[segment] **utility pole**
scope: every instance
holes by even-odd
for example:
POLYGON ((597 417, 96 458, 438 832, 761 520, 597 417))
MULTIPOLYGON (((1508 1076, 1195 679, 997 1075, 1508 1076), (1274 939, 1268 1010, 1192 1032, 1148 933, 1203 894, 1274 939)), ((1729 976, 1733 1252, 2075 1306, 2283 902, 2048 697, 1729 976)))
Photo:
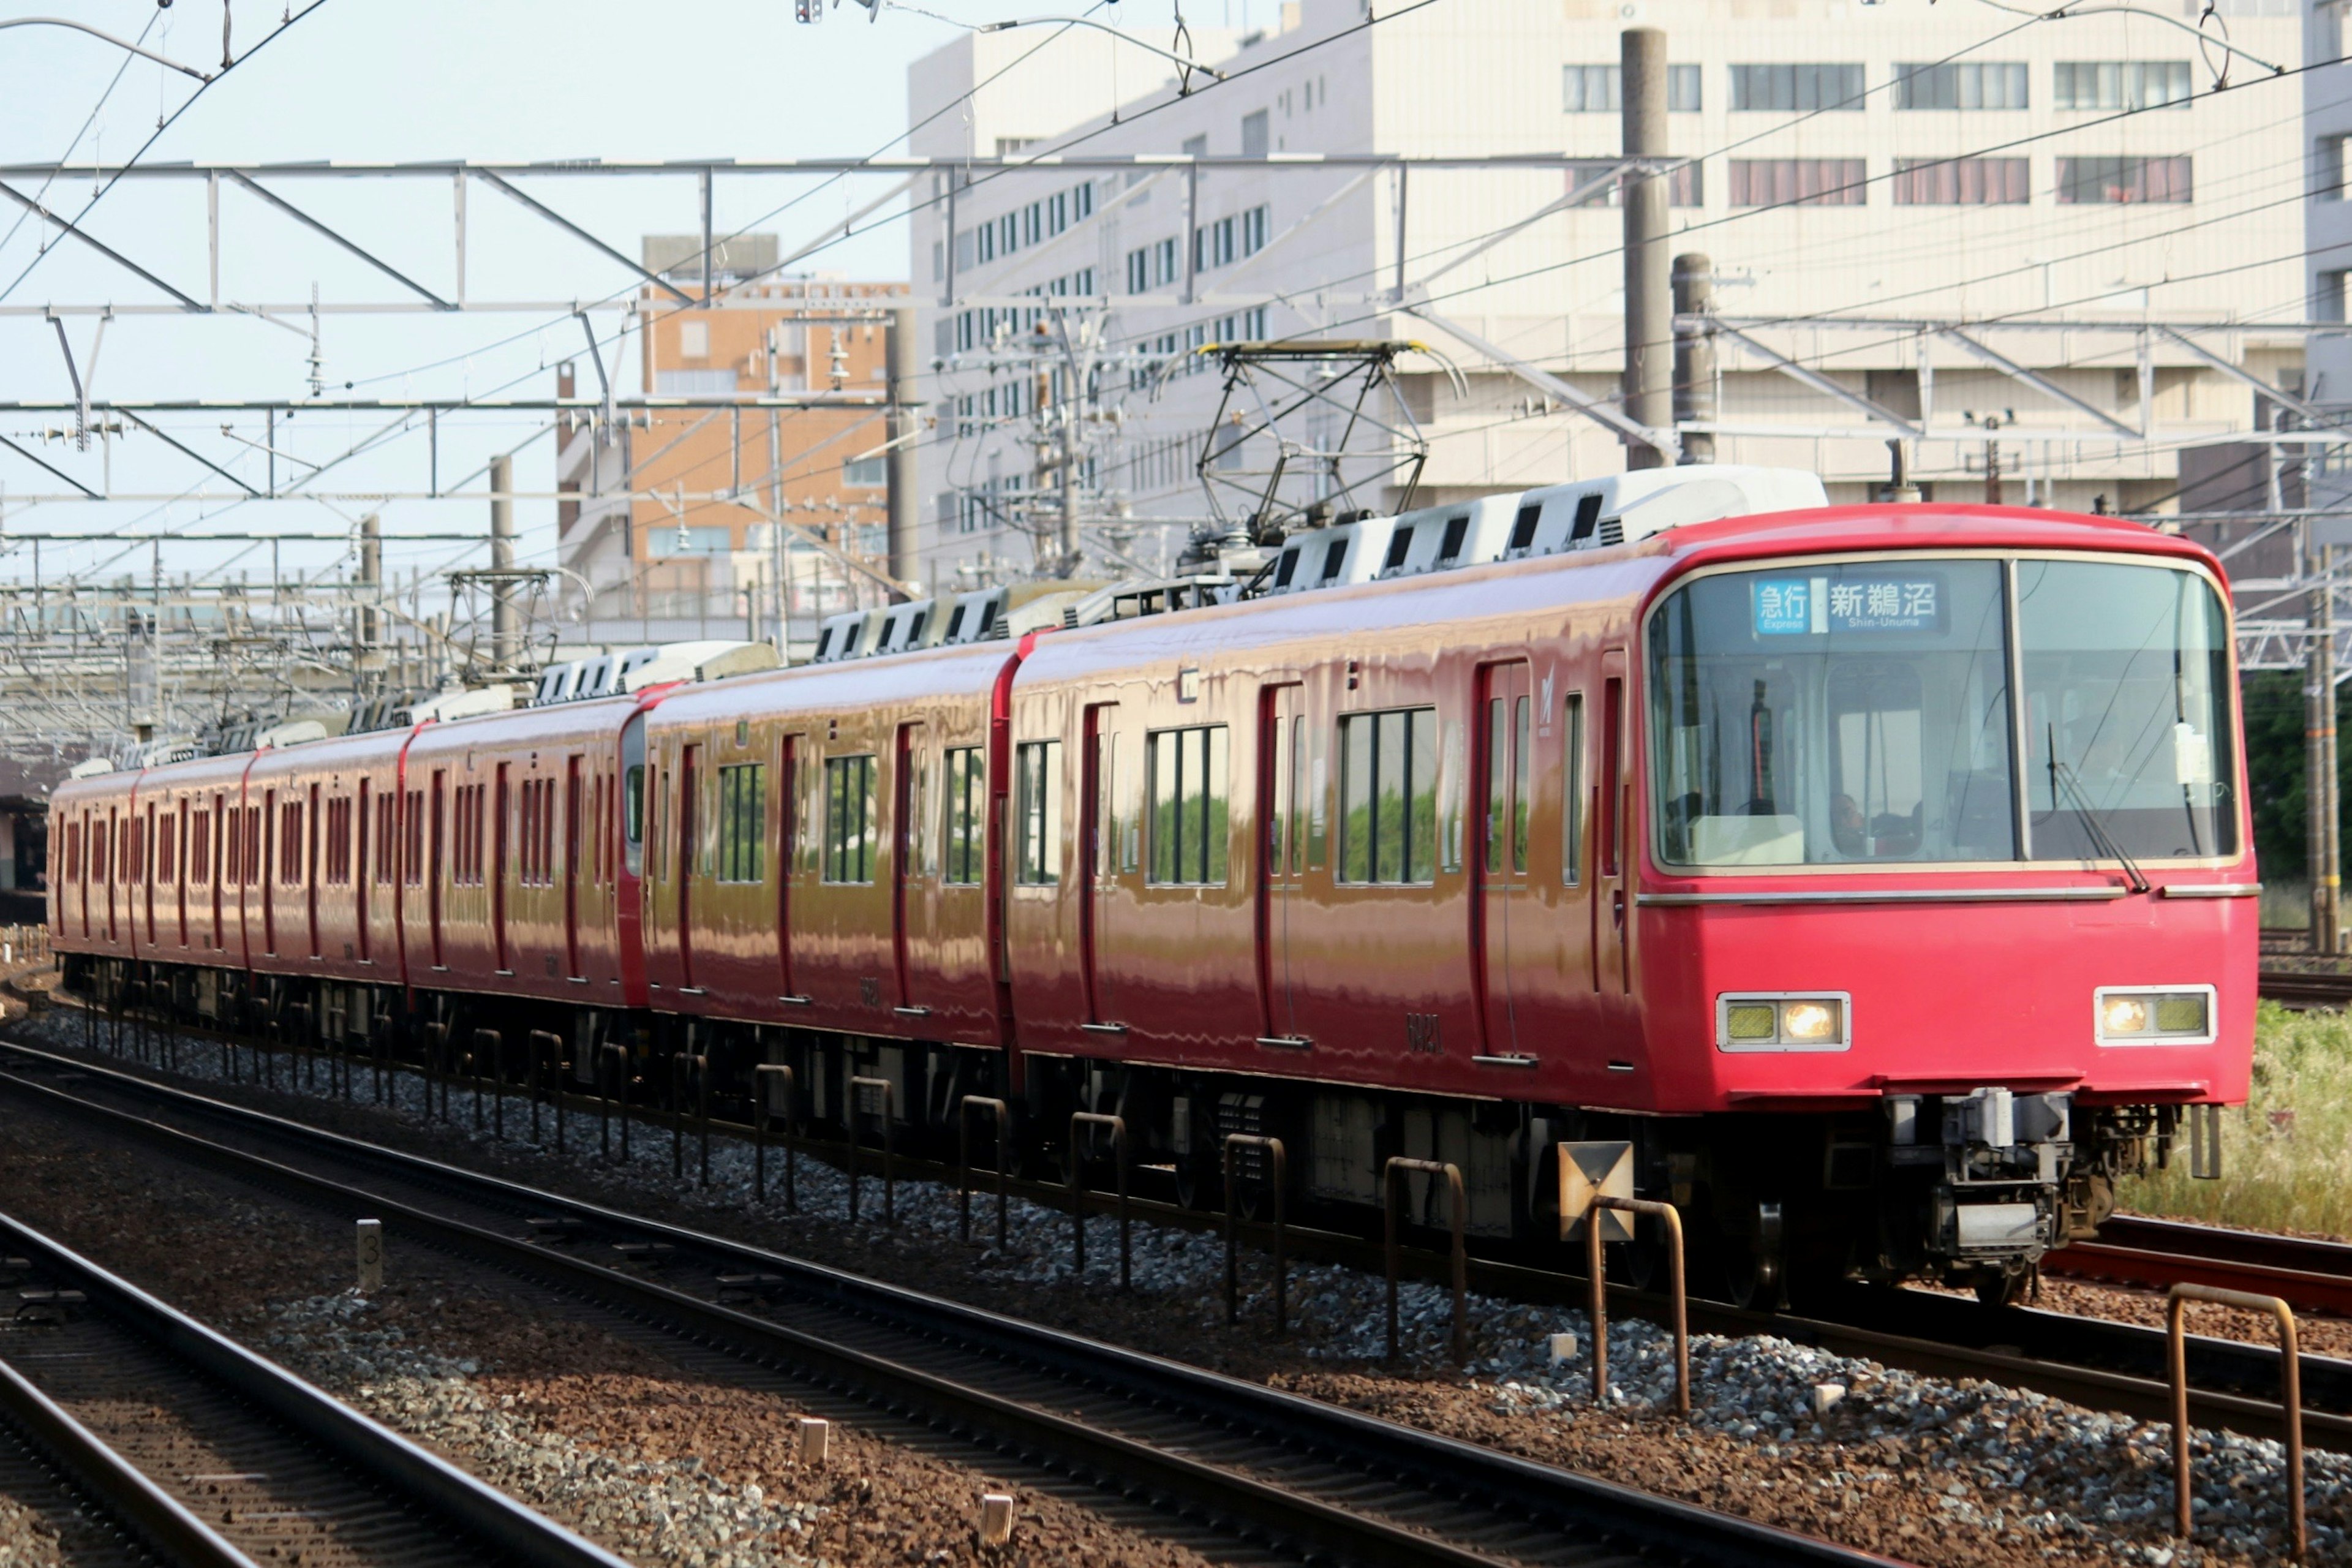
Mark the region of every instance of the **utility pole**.
POLYGON ((509 454, 493 457, 488 473, 491 491, 490 561, 493 604, 492 642, 495 674, 509 674, 519 667, 520 656, 520 629, 513 598, 516 536, 512 496, 512 459, 509 454))
MULTIPOLYGON (((1669 186, 1667 177, 1654 171, 1654 161, 1667 157, 1668 82, 1665 34, 1660 29, 1639 26, 1621 33, 1622 156, 1653 161, 1651 166, 1628 171, 1622 179, 1625 321, 1624 414, 1653 431, 1668 427, 1674 418, 1674 342, 1670 260, 1666 247, 1669 186)), ((1632 442, 1627 452, 1628 468, 1660 468, 1673 462, 1672 452, 1646 443, 1632 442)))
MULTIPOLYGON (((1681 326, 1679 318, 1708 316, 1712 312, 1713 281, 1710 257, 1701 253, 1685 253, 1674 258, 1672 269, 1675 342, 1674 416, 1677 427, 1686 423, 1711 423, 1717 418, 1716 357, 1711 336, 1704 326, 1681 326)), ((1716 457, 1714 433, 1692 431, 1682 434, 1679 458, 1681 464, 1712 463, 1716 457)))
POLYGON ((2336 547, 2326 544, 2316 552, 2320 581, 2309 596, 2310 632, 2306 663, 2307 795, 2307 839, 2311 882, 2311 935, 2315 952, 2332 955, 2340 950, 2340 815, 2336 711, 2336 675, 2333 639, 2333 573, 2336 547))
POLYGON ((371 512, 362 517, 359 585, 357 614, 358 646, 355 670, 360 689, 365 693, 370 675, 380 677, 383 667, 380 647, 382 619, 379 603, 383 582, 383 549, 380 514, 371 512))
POLYGON ((918 574, 919 503, 917 456, 919 366, 916 310, 910 307, 894 307, 885 331, 888 405, 886 425, 887 438, 887 549, 889 575, 900 584, 913 584, 918 574))
POLYGON ((1989 414, 1981 423, 1988 435, 1985 446, 1986 476, 1985 484, 1985 504, 1998 507, 2002 501, 2002 485, 2000 450, 1996 435, 2003 422, 2000 416, 1989 414))

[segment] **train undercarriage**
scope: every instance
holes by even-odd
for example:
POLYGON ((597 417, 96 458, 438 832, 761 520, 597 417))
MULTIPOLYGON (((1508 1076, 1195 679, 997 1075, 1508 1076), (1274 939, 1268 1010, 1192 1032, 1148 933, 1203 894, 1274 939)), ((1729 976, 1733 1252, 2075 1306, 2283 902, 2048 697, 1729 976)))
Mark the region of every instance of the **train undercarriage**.
MULTIPOLYGON (((67 988, 95 1002, 100 1029, 135 1018, 212 1027, 275 1044, 550 1089, 559 1075, 573 1093, 625 1094, 632 1106, 699 1112, 742 1123, 760 1111, 822 1135, 880 1145, 885 1114, 898 1152, 952 1163, 968 1139, 975 1165, 992 1165, 999 1131, 979 1100, 1004 1102, 1015 1172, 1039 1180, 1113 1185, 1114 1117, 1136 1193, 1221 1213, 1230 1171, 1237 1205, 1255 1215, 1272 1208, 1270 1146, 1283 1144, 1285 1213, 1297 1223, 1377 1236, 1382 1225, 1382 1179, 1391 1157, 1453 1164, 1464 1178, 1467 1233, 1482 1252, 1580 1272, 1583 1244, 1563 1242, 1559 1209, 1560 1145, 1622 1145, 1636 1195, 1673 1202, 1684 1217, 1693 1289, 1766 1310, 1802 1304, 1845 1281, 1934 1280, 2002 1304, 2021 1297, 2047 1250, 2095 1236, 2123 1179, 2168 1162, 2186 1141, 2199 1162, 2219 1159, 2213 1127, 2183 1138, 2199 1108, 2078 1105, 2068 1096, 1985 1086, 1960 1092, 1886 1095, 1874 1107, 1848 1111, 1650 1116, 1499 1100, 1474 1100, 1028 1053, 1016 1092, 1007 1052, 449 992, 431 993, 68 954, 67 988)), ((1449 1222, 1447 1192, 1428 1173, 1396 1173, 1403 1223, 1443 1233, 1449 1222)), ((1664 1276, 1664 1241, 1645 1221, 1612 1267, 1638 1287, 1664 1276)))

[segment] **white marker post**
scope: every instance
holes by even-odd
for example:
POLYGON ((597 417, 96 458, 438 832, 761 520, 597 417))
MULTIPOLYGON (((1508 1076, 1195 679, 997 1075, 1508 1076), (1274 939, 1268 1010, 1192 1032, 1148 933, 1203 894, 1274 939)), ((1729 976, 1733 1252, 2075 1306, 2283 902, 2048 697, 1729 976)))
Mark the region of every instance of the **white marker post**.
POLYGON ((383 1282, 383 1251, 382 1221, 372 1218, 362 1218, 356 1222, 358 1288, 362 1294, 371 1294, 382 1289, 383 1282))
POLYGON ((828 1420, 803 1416, 798 1423, 799 1437, 798 1460, 803 1467, 822 1468, 828 1458, 830 1427, 828 1420))
POLYGON ((1013 1533, 1014 1519, 1013 1508, 1014 1500, 1010 1495, 991 1493, 982 1496, 978 1533, 979 1542, 982 1547, 996 1548, 1009 1544, 1013 1533))

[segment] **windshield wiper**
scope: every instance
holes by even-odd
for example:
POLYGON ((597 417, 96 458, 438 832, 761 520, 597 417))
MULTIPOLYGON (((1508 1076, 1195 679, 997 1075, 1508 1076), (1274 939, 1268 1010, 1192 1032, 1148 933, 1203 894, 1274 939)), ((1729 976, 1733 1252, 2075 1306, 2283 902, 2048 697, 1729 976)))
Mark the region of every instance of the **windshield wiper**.
POLYGON ((2057 759, 2053 725, 2049 734, 2049 754, 2054 803, 2058 784, 2063 784, 2074 802, 2074 807, 2093 839, 2095 847, 2122 867, 2135 893, 2147 894, 2152 887, 2133 859, 2116 844, 2097 810, 2093 807, 2072 770, 2057 759))

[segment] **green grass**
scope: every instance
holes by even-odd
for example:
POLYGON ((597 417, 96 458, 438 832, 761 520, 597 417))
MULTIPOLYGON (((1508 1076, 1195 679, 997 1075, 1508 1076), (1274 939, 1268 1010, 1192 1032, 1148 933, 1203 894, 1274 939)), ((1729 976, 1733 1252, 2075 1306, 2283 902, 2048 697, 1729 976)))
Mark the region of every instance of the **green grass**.
POLYGON ((2266 928, 2307 930, 2310 923, 2310 886, 2303 880, 2265 880, 2260 900, 2260 924, 2266 928))
POLYGON ((2196 1181, 2187 1174, 2185 1143, 2170 1169, 2124 1183, 2117 1197, 2123 1209, 2254 1228, 2301 1230, 2352 1237, 2352 1016, 2342 1012, 2292 1012, 2267 1001, 2260 1004, 2250 1104, 2222 1111, 2222 1177, 2217 1181, 2196 1181), (2278 1125, 2273 1113, 2292 1113, 2291 1125, 2278 1125))

